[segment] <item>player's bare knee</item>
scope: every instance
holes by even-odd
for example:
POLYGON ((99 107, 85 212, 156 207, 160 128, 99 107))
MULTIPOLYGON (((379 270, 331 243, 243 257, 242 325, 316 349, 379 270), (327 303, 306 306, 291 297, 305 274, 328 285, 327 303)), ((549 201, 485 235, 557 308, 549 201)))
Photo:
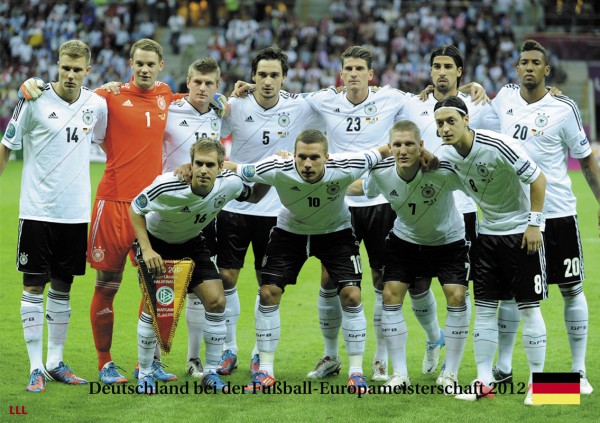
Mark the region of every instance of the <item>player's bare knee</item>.
POLYGON ((430 288, 431 283, 431 279, 427 278, 417 278, 408 291, 411 297, 419 296, 419 295, 423 294, 429 290, 430 288))
POLYGON ((236 287, 239 274, 239 269, 219 269, 224 289, 232 289, 236 287))
POLYGON ((459 307, 465 305, 466 301, 466 296, 465 298, 466 290, 463 286, 452 286, 454 287, 445 286, 444 291, 446 297, 447 305, 453 307, 459 307))
POLYGON ((25 292, 26 292, 30 294, 39 295, 44 293, 44 287, 46 286, 24 286, 23 288, 25 292))
POLYGON ((283 292, 282 288, 274 284, 267 284, 269 283, 261 285, 260 291, 260 305, 276 305, 280 303, 281 296, 283 292))
POLYGON ((400 296, 397 292, 386 291, 384 288, 383 297, 382 295, 383 303, 384 304, 389 305, 402 304, 402 300, 400 296))
POLYGON ((371 269, 372 271, 372 277, 373 285, 374 289, 378 290, 382 290, 384 289, 384 285, 381 271, 373 269, 371 269))
POLYGON ((322 266, 321 283, 321 288, 323 289, 330 290, 335 289, 337 288, 337 284, 330 278, 329 274, 326 269, 322 266))
POLYGON ((362 300, 361 297, 361 292, 360 287, 356 285, 347 284, 340 289, 339 293, 340 301, 343 306, 351 307, 355 307, 361 304, 362 300))
POLYGON ((97 278, 98 280, 107 282, 114 281, 119 282, 121 281, 123 277, 123 273, 121 272, 113 272, 102 270, 97 270, 97 278))
POLYGON ((57 291, 64 292, 70 292, 71 288, 74 278, 72 275, 52 275, 51 280, 51 285, 52 289, 57 291))
POLYGON ((223 294, 219 295, 211 296, 209 298, 203 299, 203 303, 206 311, 213 313, 220 313, 224 312, 225 308, 226 302, 225 298, 223 294))
POLYGON ((36 295, 43 294, 45 286, 49 279, 47 274, 35 274, 23 273, 23 288, 25 292, 36 295))

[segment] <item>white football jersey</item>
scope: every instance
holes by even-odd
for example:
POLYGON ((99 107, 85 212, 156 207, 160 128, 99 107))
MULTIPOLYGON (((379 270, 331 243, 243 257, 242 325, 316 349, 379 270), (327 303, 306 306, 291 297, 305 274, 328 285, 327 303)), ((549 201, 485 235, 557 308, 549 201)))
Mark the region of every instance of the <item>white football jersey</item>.
POLYGON ((212 108, 207 112, 202 114, 196 109, 185 99, 182 99, 171 103, 169 108, 163 143, 163 163, 162 161, 163 172, 172 171, 184 164, 191 162, 190 152, 190 148, 198 138, 205 137, 220 139, 221 125, 221 119, 212 108))
POLYGON ((19 218, 60 223, 89 223, 91 213, 90 154, 92 142, 102 143, 105 137, 107 118, 107 106, 105 100, 83 86, 78 100, 70 104, 61 99, 49 83, 43 89, 44 93, 37 101, 29 102, 23 100, 19 102, 7 127, 2 143, 11 150, 23 150, 24 161, 21 188, 19 218))
POLYGON ((331 155, 325 166, 325 174, 319 182, 309 183, 302 179, 296 167, 294 158, 284 159, 278 156, 271 157, 254 164, 238 165, 238 174, 246 181, 263 183, 271 185, 275 188, 284 208, 277 218, 277 226, 289 232, 299 234, 322 234, 335 232, 351 227, 351 217, 348 207, 344 201, 344 195, 348 186, 381 160, 381 155, 376 149, 359 153, 351 153, 331 155))
POLYGON ((368 197, 382 194, 390 204, 397 216, 394 222, 393 231, 396 236, 404 240, 415 244, 435 246, 448 244, 465 238, 464 219, 455 206, 454 199, 452 194, 453 190, 461 188, 461 184, 457 176, 448 162, 441 160, 439 169, 423 173, 420 169, 412 180, 408 182, 400 177, 396 168, 396 160, 391 156, 375 166, 369 173, 363 184, 364 191, 368 197))
POLYGON ((440 158, 450 161, 463 186, 463 190, 474 199, 481 209, 483 217, 479 229, 480 234, 497 235, 502 235, 523 233, 527 227, 530 208, 529 189, 528 185, 535 181, 540 174, 540 170, 524 151, 507 136, 491 131, 476 129, 472 147, 468 155, 463 158, 452 146, 446 145, 441 147, 440 158))
MULTIPOLYGON (((421 132, 421 137, 424 142, 425 148, 433 154, 437 154, 437 150, 442 146, 442 139, 438 135, 434 114, 434 107, 438 101, 431 92, 426 101, 421 101, 419 97, 415 95, 411 95, 408 100, 406 107, 403 107, 401 114, 397 118, 397 120, 409 120, 415 123, 419 128, 421 132)), ((477 129, 482 129, 480 121, 480 113, 483 106, 474 104, 470 96, 460 92, 457 96, 464 101, 469 111, 469 127, 477 129)), ((461 191, 454 191, 455 202, 458 209, 461 213, 470 213, 477 212, 476 202, 461 191)))
MULTIPOLYGON (((356 105, 348 101, 345 90, 338 93, 335 87, 330 87, 311 94, 305 98, 324 118, 329 142, 329 153, 361 152, 366 149, 378 147, 389 142, 389 132, 398 114, 406 105, 409 95, 388 85, 376 90, 370 87, 368 97, 361 103, 356 105)), ((350 196, 345 199, 349 205, 355 207, 371 206, 386 203, 385 199, 381 196, 374 198, 368 198, 364 196, 350 196)))
MULTIPOLYGON (((274 154, 280 150, 293 151, 296 138, 302 130, 311 128, 322 129, 323 125, 319 116, 302 97, 280 90, 278 103, 270 109, 265 109, 259 105, 252 94, 244 98, 229 98, 230 114, 223 122, 222 136, 232 135, 232 147, 230 155, 230 161, 238 163, 255 163, 274 154)), ((270 190, 258 204, 242 203, 232 203, 226 206, 225 210, 237 213, 259 216, 277 216, 281 209, 281 203, 275 190, 270 190)))
POLYGON ((131 204, 133 210, 136 214, 145 216, 147 230, 154 236, 166 242, 173 244, 181 244, 199 235, 203 228, 207 226, 224 206, 228 202, 238 198, 243 194, 247 197, 249 189, 236 174, 224 169, 217 177, 213 188, 207 196, 203 197, 193 193, 190 184, 180 181, 170 172, 159 175, 152 184, 143 190, 134 200, 131 204))
POLYGON ((547 218, 553 218, 576 215, 576 199, 572 192, 571 181, 568 175, 568 154, 577 159, 585 158, 592 153, 590 144, 584 131, 579 111, 575 102, 564 96, 553 96, 547 94, 537 102, 529 104, 521 97, 519 85, 509 84, 502 88, 491 103, 491 115, 500 121, 500 132, 512 137, 513 141, 519 144, 538 165, 545 175, 547 181, 544 213, 547 218))

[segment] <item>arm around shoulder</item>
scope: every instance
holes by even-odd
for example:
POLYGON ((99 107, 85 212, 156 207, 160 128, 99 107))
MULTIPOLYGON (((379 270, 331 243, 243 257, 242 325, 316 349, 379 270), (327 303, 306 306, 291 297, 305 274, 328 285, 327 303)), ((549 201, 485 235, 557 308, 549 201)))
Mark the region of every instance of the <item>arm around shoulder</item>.
POLYGON ((223 164, 223 169, 228 170, 232 172, 237 173, 237 170, 238 164, 230 161, 224 161, 223 164))
POLYGON ((246 201, 254 204, 259 202, 267 193, 270 189, 272 185, 269 185, 261 183, 255 183, 251 188, 252 191, 250 195, 246 201))
POLYGON ((363 186, 365 181, 361 178, 355 181, 351 184, 349 186, 346 192, 346 195, 351 196, 360 196, 365 194, 363 186))
POLYGON ((387 144, 377 147, 377 149, 381 155, 382 159, 386 159, 386 158, 391 156, 391 152, 390 148, 388 144, 387 144))

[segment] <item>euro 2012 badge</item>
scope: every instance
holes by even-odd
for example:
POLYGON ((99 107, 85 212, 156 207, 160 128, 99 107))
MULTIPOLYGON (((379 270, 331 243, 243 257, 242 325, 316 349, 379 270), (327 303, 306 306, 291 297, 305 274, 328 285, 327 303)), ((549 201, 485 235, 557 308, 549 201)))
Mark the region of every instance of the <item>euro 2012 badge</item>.
POLYGON ((141 209, 145 208, 147 206, 148 202, 148 200, 145 194, 140 194, 135 200, 136 205, 141 209))
POLYGON ((243 176, 247 178, 252 178, 256 173, 256 169, 255 165, 245 165, 244 167, 243 165, 242 172, 243 176))
POLYGON ((8 126, 5 133, 5 138, 10 139, 14 137, 16 133, 16 129, 13 123, 11 121, 8 126))

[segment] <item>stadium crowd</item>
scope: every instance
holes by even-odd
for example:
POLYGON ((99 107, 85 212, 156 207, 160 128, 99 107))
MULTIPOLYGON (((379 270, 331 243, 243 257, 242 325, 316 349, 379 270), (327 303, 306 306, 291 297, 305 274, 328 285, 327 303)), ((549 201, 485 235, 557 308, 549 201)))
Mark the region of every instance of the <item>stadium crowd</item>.
MULTIPOLYGON (((340 54, 350 45, 363 45, 373 51, 376 59, 373 65, 375 72, 374 85, 389 85, 411 92, 417 92, 430 82, 428 53, 436 45, 449 44, 458 46, 467 59, 462 82, 479 81, 491 97, 507 82, 516 82, 515 63, 517 56, 509 6, 513 5, 515 19, 520 20, 523 0, 451 2, 447 7, 437 7, 432 3, 368 0, 332 1, 328 15, 319 20, 300 21, 282 1, 263 10, 242 8, 217 22, 212 35, 206 41, 207 53, 220 63, 222 68, 222 92, 228 95, 237 79, 249 79, 249 58, 259 50, 271 45, 278 45, 290 58, 290 69, 285 88, 291 92, 308 92, 339 83, 340 54)), ((193 42, 182 26, 197 24, 193 11, 174 2, 145 2, 137 1, 99 6, 85 0, 78 0, 66 4, 59 2, 26 2, 16 5, 3 2, 0 6, 0 61, 6 65, 0 74, 0 119, 7 119, 16 104, 16 94, 19 83, 34 74, 47 81, 56 79, 54 51, 66 40, 77 38, 89 44, 92 49, 93 69, 85 83, 93 88, 108 80, 129 80, 128 52, 133 41, 144 37, 153 38, 161 25, 172 34, 167 51, 183 54, 193 42), (156 12, 157 3, 163 6, 161 13, 156 12)), ((167 62, 167 71, 160 76, 175 92, 184 82, 184 75, 171 75, 167 62)))

